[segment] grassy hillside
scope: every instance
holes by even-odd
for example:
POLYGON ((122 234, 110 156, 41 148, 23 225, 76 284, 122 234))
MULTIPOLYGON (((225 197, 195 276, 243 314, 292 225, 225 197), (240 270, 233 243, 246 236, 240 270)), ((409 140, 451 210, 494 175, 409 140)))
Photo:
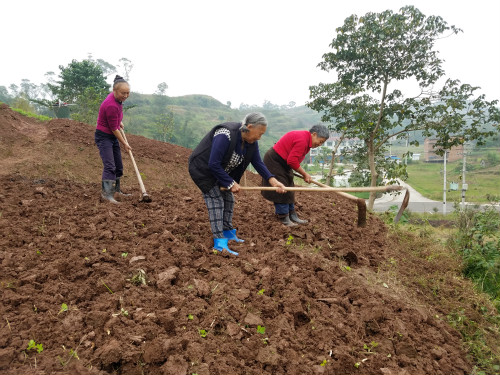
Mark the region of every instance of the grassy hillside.
POLYGON ((200 95, 190 95, 178 97, 160 97, 153 95, 148 95, 133 93, 125 105, 131 109, 126 110, 124 121, 130 132, 153 139, 159 139, 157 119, 159 113, 173 112, 174 126, 170 142, 189 148, 196 146, 206 132, 219 123, 231 121, 241 121, 247 113, 256 111, 264 113, 269 122, 268 131, 259 143, 262 151, 267 150, 282 135, 290 130, 307 129, 320 121, 320 115, 304 106, 291 108, 282 106, 252 107, 236 109, 221 103, 210 96, 200 95))

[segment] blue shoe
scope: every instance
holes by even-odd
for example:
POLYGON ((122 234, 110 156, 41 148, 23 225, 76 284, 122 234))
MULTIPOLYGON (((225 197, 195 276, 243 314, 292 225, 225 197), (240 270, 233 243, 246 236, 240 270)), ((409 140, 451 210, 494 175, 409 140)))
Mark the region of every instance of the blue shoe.
POLYGON ((222 255, 233 255, 238 256, 239 254, 238 253, 233 251, 228 248, 228 239, 226 238, 215 238, 214 241, 214 249, 222 253, 222 255))
POLYGON ((244 241, 244 240, 237 237, 236 234, 236 229, 232 229, 230 230, 224 230, 223 233, 224 237, 228 239, 229 240, 233 240, 237 242, 238 243, 243 243, 244 241))

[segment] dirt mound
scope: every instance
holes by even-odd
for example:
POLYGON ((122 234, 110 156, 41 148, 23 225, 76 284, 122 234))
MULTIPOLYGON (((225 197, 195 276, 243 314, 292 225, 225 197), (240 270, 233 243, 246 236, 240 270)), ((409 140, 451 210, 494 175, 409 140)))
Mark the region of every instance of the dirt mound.
MULTIPOLYGON (((213 253, 211 235, 203 200, 187 174, 188 149, 133 136, 128 137, 151 192, 153 203, 138 203, 138 194, 115 205, 99 202, 100 159, 93 143, 93 127, 68 120, 54 120, 45 125, 23 118, 3 106, 0 110, 0 146, 11 151, 0 161, 0 235, 1 289, 0 368, 3 374, 31 373, 120 374, 331 374, 468 374, 472 367, 461 347, 460 335, 435 316, 432 308, 420 306, 379 279, 377 269, 385 260, 389 244, 385 225, 376 217, 369 215, 366 228, 357 228, 355 204, 342 198, 311 193, 297 194, 299 213, 311 221, 306 225, 288 229, 274 220, 272 206, 256 193, 240 194, 236 199, 234 223, 245 243, 231 245, 241 256, 228 259, 213 253), (41 128, 47 129, 45 135, 32 138, 28 134, 43 134, 41 128), (27 128, 17 124, 20 120, 30 123, 27 128), (42 346, 29 349, 29 343, 42 346)), ((128 191, 134 186, 131 166, 127 163, 128 191)), ((259 179, 249 174, 246 182, 254 184, 259 179)))

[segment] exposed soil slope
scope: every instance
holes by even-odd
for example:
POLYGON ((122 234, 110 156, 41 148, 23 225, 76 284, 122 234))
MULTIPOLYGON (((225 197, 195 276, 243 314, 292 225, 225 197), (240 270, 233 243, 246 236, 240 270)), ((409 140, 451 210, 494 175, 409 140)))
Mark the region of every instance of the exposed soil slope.
MULTIPOLYGON (((211 252, 212 241, 204 202, 186 171, 190 150, 132 135, 128 137, 153 203, 138 203, 139 194, 133 170, 126 154, 124 188, 135 195, 116 206, 99 201, 101 166, 91 126, 68 120, 55 120, 44 124, 23 117, 4 106, 0 107, 0 242, 1 284, 0 368, 1 374, 237 374, 468 374, 471 369, 457 332, 436 316, 433 307, 418 305, 408 294, 400 293, 377 277, 378 267, 386 261, 389 243, 385 226, 377 217, 369 215, 366 228, 357 228, 355 204, 334 196, 309 193, 296 194, 299 213, 311 223, 289 229, 275 221, 271 204, 255 193, 237 195, 234 222, 245 243, 232 246, 241 256, 227 259, 211 252), (30 340, 43 345, 42 351, 26 350, 30 340), (145 284, 141 284, 139 274, 145 275, 145 284)), ((248 173, 247 184, 257 184, 259 179, 248 173)))

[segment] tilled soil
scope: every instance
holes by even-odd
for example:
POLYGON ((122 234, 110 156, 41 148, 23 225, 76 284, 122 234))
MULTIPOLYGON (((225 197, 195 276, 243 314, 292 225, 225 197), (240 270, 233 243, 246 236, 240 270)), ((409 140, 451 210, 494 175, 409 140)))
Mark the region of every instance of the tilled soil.
MULTIPOLYGON (((236 196, 234 223, 244 244, 229 244, 241 256, 227 258, 213 252, 207 212, 199 191, 189 179, 187 161, 190 150, 132 135, 128 137, 140 167, 145 169, 145 183, 154 202, 139 203, 133 169, 126 159, 125 188, 135 194, 114 205, 100 201, 100 158, 93 142, 93 127, 68 120, 54 120, 45 125, 24 117, 4 106, 0 107, 0 171, 0 239, 1 285, 0 368, 2 374, 289 374, 468 374, 472 367, 463 350, 459 334, 435 316, 433 307, 419 305, 378 278, 378 267, 385 262, 389 243, 384 223, 369 213, 366 227, 358 229, 355 203, 336 196, 313 193, 296 193, 299 216, 309 219, 308 224, 287 229, 275 220, 272 205, 255 192, 236 196), (43 345, 43 350, 27 349, 30 340, 43 345)), ((256 185, 260 179, 247 173, 247 184, 256 185)))

